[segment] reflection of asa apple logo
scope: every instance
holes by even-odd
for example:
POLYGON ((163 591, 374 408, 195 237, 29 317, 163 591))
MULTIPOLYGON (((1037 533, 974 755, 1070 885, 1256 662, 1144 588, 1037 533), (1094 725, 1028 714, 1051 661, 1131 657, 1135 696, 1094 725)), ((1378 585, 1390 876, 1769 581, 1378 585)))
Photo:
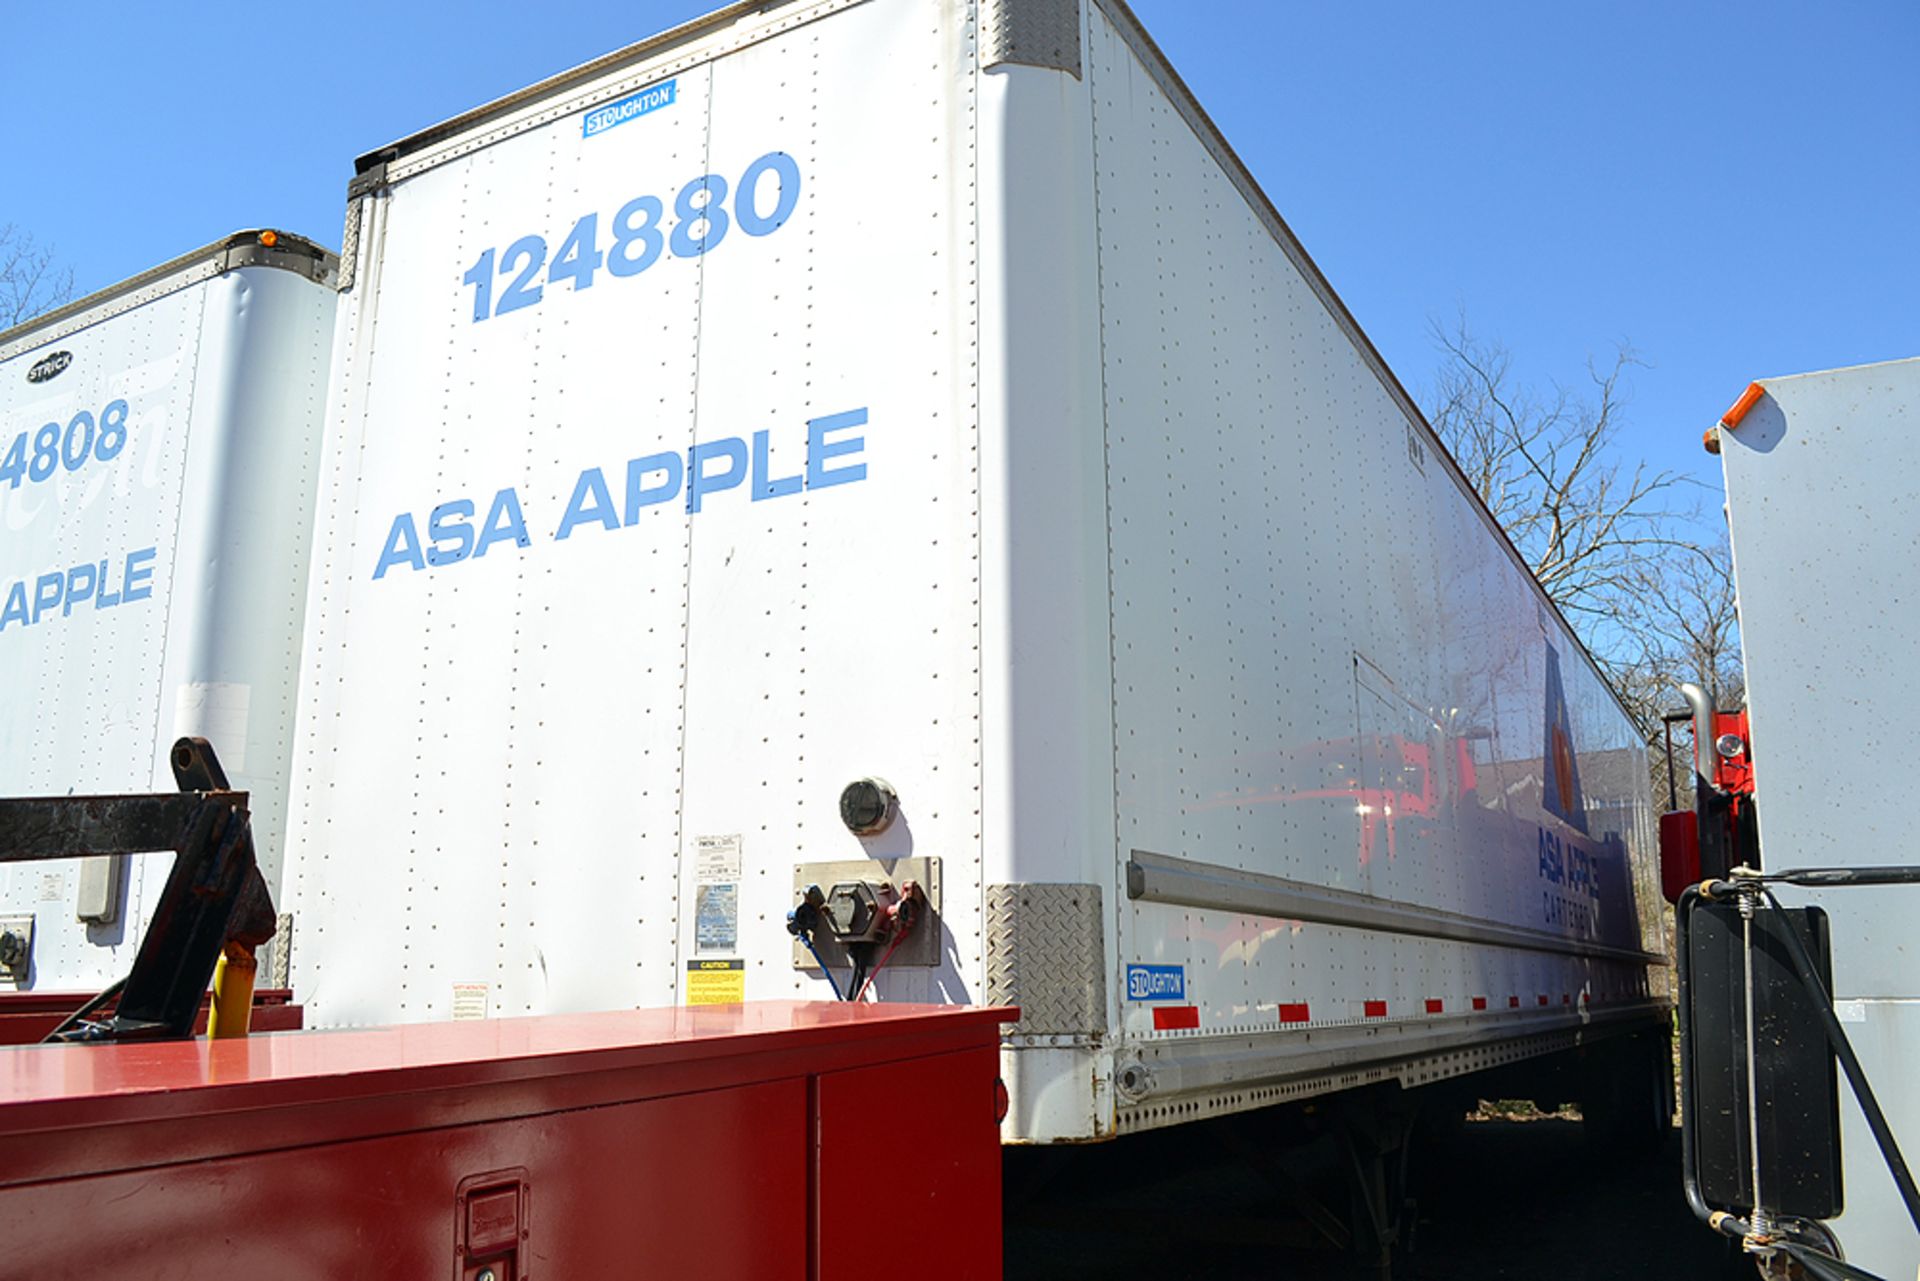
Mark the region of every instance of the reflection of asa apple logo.
POLYGON ((1557 652, 1549 642, 1546 646, 1545 713, 1545 750, 1542 768, 1543 782, 1543 807, 1584 833, 1588 830, 1568 705, 1565 695, 1557 652))
POLYGON ((65 371, 72 364, 73 357, 71 351, 58 351, 47 356, 30 367, 26 376, 28 382, 37 384, 48 381, 65 371))
POLYGON ((1558 726, 1552 726, 1550 730, 1551 736, 1551 764, 1558 790, 1562 798, 1574 794, 1574 763, 1570 744, 1566 733, 1558 726))

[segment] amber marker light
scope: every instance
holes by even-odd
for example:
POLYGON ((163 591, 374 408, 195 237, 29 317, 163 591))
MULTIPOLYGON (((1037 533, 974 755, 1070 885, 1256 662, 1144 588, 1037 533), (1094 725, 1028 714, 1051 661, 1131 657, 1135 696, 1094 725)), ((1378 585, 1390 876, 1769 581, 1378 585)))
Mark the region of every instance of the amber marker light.
POLYGON ((1760 383, 1754 381, 1721 419, 1720 425, 1729 430, 1737 429, 1749 410, 1764 396, 1764 389, 1760 383))
POLYGON ((266 230, 259 233, 258 240, 263 247, 271 248, 277 245, 280 236, 275 230, 266 230))

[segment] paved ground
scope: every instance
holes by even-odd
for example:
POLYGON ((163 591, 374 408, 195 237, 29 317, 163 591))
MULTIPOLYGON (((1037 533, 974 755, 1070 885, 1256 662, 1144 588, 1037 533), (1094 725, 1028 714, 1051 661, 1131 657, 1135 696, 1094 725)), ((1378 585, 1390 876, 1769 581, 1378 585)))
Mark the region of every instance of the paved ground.
POLYGON ((1719 1279, 1725 1256, 1722 1243, 1692 1217, 1681 1195, 1677 1130, 1657 1160, 1597 1168, 1587 1160, 1578 1122, 1559 1120, 1491 1122, 1470 1125, 1454 1145, 1458 1155, 1427 1172, 1411 1276, 1427 1281, 1552 1277, 1565 1281, 1719 1279))
MULTIPOLYGON (((1413 1175, 1418 1221, 1413 1245, 1394 1275, 1419 1281, 1490 1281, 1497 1278, 1551 1278, 1555 1281, 1697 1281, 1721 1281, 1723 1252, 1718 1242, 1693 1220, 1681 1199, 1677 1131, 1658 1160, 1598 1166, 1587 1156, 1578 1121, 1547 1120, 1475 1122, 1442 1144, 1428 1146, 1413 1175)), ((1324 1236, 1248 1164, 1208 1147, 1147 1134, 1135 1161, 1108 1160, 1117 1145, 1009 1164, 1007 1276, 1013 1281, 1150 1278, 1270 1278, 1337 1279, 1354 1275, 1324 1236)))

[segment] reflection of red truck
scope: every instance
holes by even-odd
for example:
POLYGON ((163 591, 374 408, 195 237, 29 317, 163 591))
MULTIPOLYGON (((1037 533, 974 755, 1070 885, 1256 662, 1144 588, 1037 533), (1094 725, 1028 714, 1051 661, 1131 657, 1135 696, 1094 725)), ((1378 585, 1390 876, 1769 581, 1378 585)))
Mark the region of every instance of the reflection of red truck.
POLYGON ((1236 760, 1236 768, 1249 780, 1236 790, 1220 792, 1187 808, 1191 811, 1247 806, 1327 804, 1360 816, 1359 864, 1366 867, 1380 854, 1391 860, 1396 856, 1401 826, 1413 823, 1417 836, 1427 825, 1450 821, 1458 808, 1476 792, 1478 771, 1474 757, 1474 739, 1488 737, 1483 731, 1470 737, 1435 737, 1441 746, 1393 734, 1326 740, 1236 760))

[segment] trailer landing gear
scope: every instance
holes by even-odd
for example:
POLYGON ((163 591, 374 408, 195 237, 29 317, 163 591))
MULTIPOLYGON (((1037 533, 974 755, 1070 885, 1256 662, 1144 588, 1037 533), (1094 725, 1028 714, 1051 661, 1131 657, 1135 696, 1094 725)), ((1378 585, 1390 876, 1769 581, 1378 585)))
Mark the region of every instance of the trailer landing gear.
POLYGON ((1417 1217, 1409 1189, 1409 1163, 1419 1106, 1396 1086, 1385 1086, 1335 1097, 1323 1105, 1309 1105, 1306 1112, 1323 1145, 1331 1144, 1334 1177, 1314 1179, 1322 1193, 1345 1192, 1346 1213, 1333 1209, 1295 1171, 1295 1163, 1281 1159, 1281 1153, 1237 1127, 1220 1129, 1223 1146, 1258 1172, 1288 1212, 1307 1222, 1327 1244, 1346 1253, 1356 1278, 1386 1281, 1393 1275, 1395 1258, 1411 1254, 1417 1217))
POLYGON ((1417 1110, 1396 1087, 1337 1097, 1330 1110, 1334 1137, 1344 1159, 1349 1197, 1351 1238, 1349 1252, 1357 1275, 1390 1281, 1397 1246, 1402 1254, 1410 1253, 1416 1216, 1407 1191, 1411 1142, 1417 1110))

